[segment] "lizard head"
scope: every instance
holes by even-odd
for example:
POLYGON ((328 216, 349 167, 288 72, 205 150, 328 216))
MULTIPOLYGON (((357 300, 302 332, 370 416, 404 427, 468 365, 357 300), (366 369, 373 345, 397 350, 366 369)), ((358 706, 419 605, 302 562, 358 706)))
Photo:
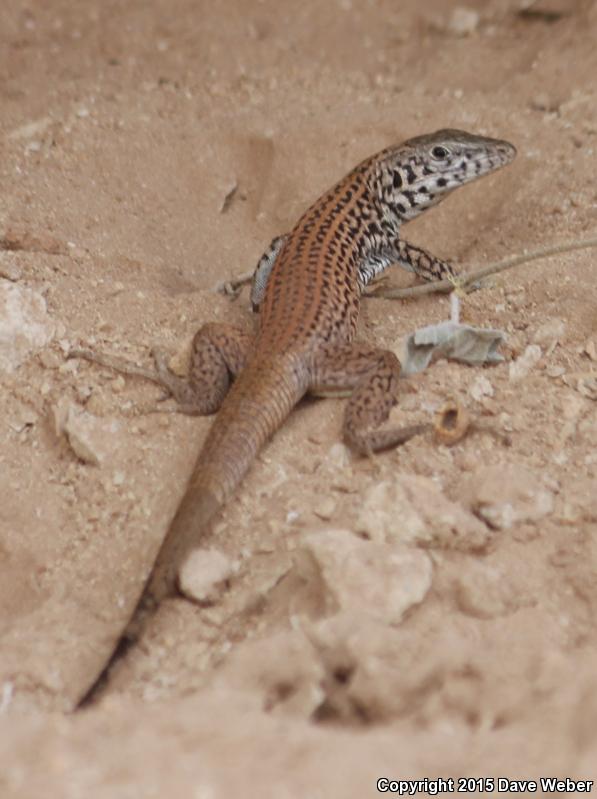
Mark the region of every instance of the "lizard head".
POLYGON ((413 138, 396 147, 387 149, 378 163, 375 176, 375 185, 379 199, 389 204, 403 220, 412 219, 424 210, 438 203, 442 198, 455 189, 511 162, 517 153, 515 147, 507 141, 474 135, 458 130, 444 129, 434 133, 413 138))

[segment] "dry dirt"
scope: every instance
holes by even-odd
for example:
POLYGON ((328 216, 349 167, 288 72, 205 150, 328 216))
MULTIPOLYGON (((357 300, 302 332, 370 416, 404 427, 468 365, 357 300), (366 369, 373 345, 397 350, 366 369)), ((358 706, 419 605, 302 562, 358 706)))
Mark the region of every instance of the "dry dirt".
MULTIPOLYGON (((451 449, 426 436, 372 460, 353 457, 339 441, 343 400, 304 401, 257 460, 237 496, 205 537, 193 568, 207 601, 167 600, 154 612, 133 613, 210 421, 154 411, 160 393, 153 385, 65 355, 80 344, 147 363, 152 345, 168 347, 180 367, 196 327, 207 319, 254 325, 245 290, 236 301, 213 292, 216 283, 250 269, 272 237, 287 230, 305 207, 363 157, 391 142, 446 126, 507 138, 519 149, 514 165, 461 191, 407 229, 407 237, 468 268, 532 248, 597 234, 597 3, 586 0, 518 0, 395 2, 389 0, 257 1, 143 0, 3 0, 0 10, 0 793, 1 797, 374 797, 377 778, 558 776, 597 779, 597 424, 597 302, 595 249, 538 261, 502 275, 463 302, 466 322, 508 331, 504 363, 484 370, 441 361, 405 383, 394 420, 423 422, 450 398, 469 409, 475 429, 451 449)), ((416 301, 364 300, 361 338, 394 349, 409 331, 447 316, 447 299, 430 296, 416 301)), ((409 286, 411 277, 396 270, 391 280, 409 286)))

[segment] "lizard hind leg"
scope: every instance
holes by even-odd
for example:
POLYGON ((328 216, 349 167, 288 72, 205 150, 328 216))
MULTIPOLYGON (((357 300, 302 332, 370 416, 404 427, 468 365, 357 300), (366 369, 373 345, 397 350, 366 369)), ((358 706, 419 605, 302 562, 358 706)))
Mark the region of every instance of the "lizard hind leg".
POLYGON ((358 453, 370 455, 374 452, 399 445, 427 429, 427 424, 395 428, 377 428, 388 419, 392 407, 397 403, 400 362, 391 351, 373 348, 363 344, 348 344, 325 350, 316 361, 310 393, 321 396, 340 396, 350 393, 350 397, 345 408, 343 426, 343 436, 347 444, 358 453))
POLYGON ((153 349, 153 354, 158 382, 165 387, 179 405, 178 410, 184 413, 202 415, 216 413, 228 391, 231 382, 243 369, 251 349, 252 338, 250 334, 223 323, 207 323, 200 328, 193 339, 188 377, 184 378, 174 374, 167 365, 167 356, 161 349, 153 349))
POLYGON ((200 328, 193 340, 190 367, 188 377, 181 377, 173 373, 167 365, 169 357, 163 350, 155 348, 152 352, 155 364, 155 370, 148 369, 123 358, 86 349, 73 349, 68 357, 80 357, 124 374, 145 378, 163 387, 178 403, 177 411, 193 415, 206 415, 214 413, 218 410, 227 392, 231 381, 242 371, 252 347, 252 336, 229 325, 220 323, 207 323, 200 328))

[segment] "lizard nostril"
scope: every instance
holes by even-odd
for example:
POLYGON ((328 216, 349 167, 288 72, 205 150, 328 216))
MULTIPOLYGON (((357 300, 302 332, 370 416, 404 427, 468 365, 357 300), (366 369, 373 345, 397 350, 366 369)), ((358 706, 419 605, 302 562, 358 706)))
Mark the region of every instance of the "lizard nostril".
POLYGON ((513 160, 517 153, 516 148, 511 144, 506 142, 498 146, 498 151, 500 155, 508 160, 513 160))

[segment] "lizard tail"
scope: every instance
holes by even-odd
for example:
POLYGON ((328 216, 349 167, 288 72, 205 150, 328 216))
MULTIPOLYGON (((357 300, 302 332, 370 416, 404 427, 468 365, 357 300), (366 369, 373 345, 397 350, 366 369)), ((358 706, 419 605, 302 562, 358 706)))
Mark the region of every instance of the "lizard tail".
POLYGON ((179 567, 185 556, 198 542, 205 529, 242 480, 262 446, 280 426, 295 405, 305 393, 306 388, 297 377, 298 370, 292 361, 280 360, 273 363, 254 363, 244 371, 233 385, 218 414, 201 450, 186 491, 157 559, 149 586, 150 593, 158 599, 171 592, 175 584, 179 567))
POLYGON ((157 601, 172 593, 175 587, 179 568, 185 556, 197 543, 197 531, 204 530, 223 505, 210 490, 197 488, 194 492, 186 492, 161 547, 152 571, 147 588, 150 595, 157 601))

